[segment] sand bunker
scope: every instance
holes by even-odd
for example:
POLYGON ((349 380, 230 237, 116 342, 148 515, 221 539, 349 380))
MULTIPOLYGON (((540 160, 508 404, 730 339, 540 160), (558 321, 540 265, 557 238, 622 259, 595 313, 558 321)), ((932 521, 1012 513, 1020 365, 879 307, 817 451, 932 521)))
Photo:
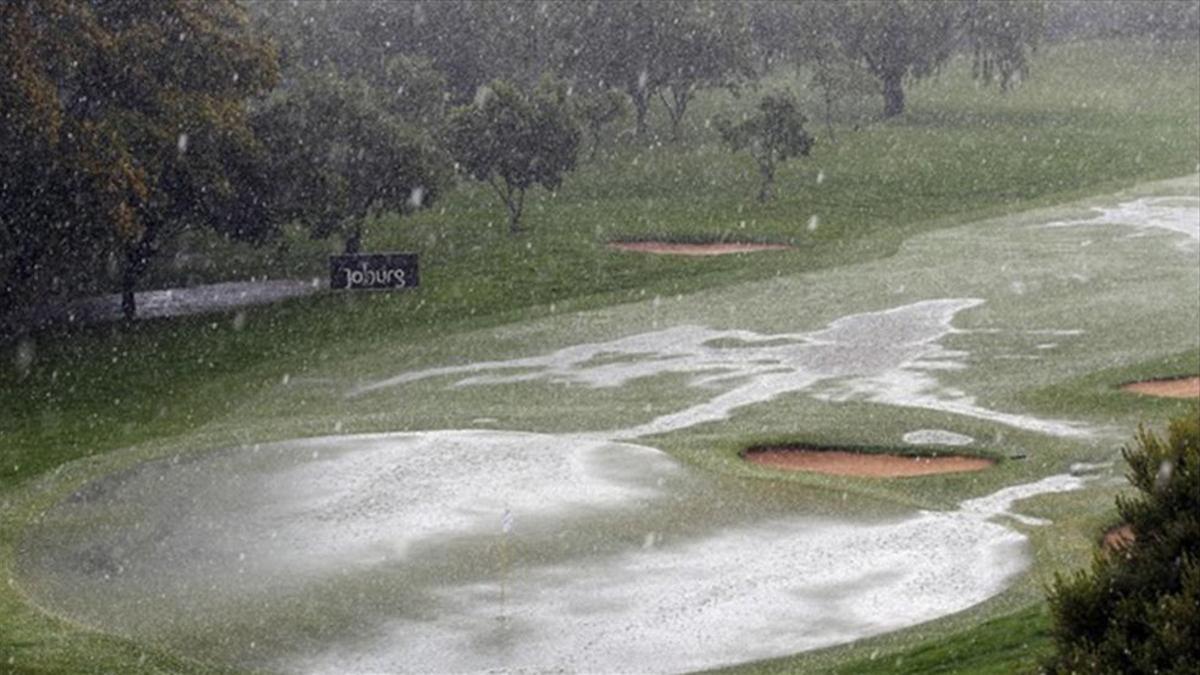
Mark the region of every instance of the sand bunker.
POLYGON ((1135 539, 1135 535, 1131 525, 1127 524, 1123 524, 1111 528, 1105 532, 1101 544, 1103 551, 1108 553, 1112 553, 1123 550, 1132 544, 1135 539))
POLYGON ((657 241, 646 241, 642 242, 613 242, 609 244, 610 248, 626 251, 661 254, 692 256, 709 256, 772 250, 786 250, 792 247, 782 244, 724 242, 702 243, 680 243, 657 241))
POLYGON ((1122 390, 1146 395, 1175 398, 1200 398, 1200 376, 1152 380, 1130 383, 1122 386, 1122 390))
POLYGON ((745 460, 761 465, 784 470, 813 472, 833 475, 879 477, 905 477, 982 470, 991 466, 994 462, 986 458, 951 455, 929 456, 906 456, 891 454, 853 452, 847 451, 784 447, 755 449, 744 452, 745 460))

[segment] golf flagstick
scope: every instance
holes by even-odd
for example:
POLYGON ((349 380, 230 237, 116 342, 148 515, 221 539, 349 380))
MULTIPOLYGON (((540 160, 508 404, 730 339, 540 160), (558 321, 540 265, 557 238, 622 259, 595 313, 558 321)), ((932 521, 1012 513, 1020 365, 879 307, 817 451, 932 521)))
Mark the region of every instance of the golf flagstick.
POLYGON ((507 552, 508 544, 508 538, 514 524, 514 517, 511 511, 506 508, 501 517, 502 535, 500 547, 501 568, 500 591, 500 618, 503 623, 506 619, 506 580, 508 569, 508 556, 507 552))

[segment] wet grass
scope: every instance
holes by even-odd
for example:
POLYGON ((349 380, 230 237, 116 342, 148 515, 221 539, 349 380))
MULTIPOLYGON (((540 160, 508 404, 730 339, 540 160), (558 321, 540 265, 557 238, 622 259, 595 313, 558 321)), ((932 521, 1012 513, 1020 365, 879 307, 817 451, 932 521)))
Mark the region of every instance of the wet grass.
POLYGON ((1041 660, 1045 659, 1052 651, 1048 615, 1044 607, 1039 605, 983 623, 977 627, 945 638, 927 642, 898 653, 874 655, 845 664, 831 671, 839 675, 863 675, 880 674, 903 675, 923 673, 970 673, 976 675, 1006 675, 1019 672, 1035 672, 1041 660))
MULTIPOLYGON (((913 234, 1195 171, 1200 154, 1200 87, 1196 54, 1161 54, 1137 45, 1066 45, 1044 51, 1032 80, 1007 96, 974 89, 961 63, 910 91, 912 110, 904 118, 855 130, 840 126, 837 143, 819 143, 811 157, 781 170, 776 202, 754 203, 755 173, 749 159, 722 150, 702 122, 716 112, 750 104, 719 94, 697 102, 689 141, 681 146, 619 147, 610 155, 580 168, 556 195, 530 194, 526 235, 508 237, 500 207, 484 190, 464 185, 437 210, 402 219, 384 218, 369 228, 368 249, 420 251, 424 288, 408 293, 357 296, 328 294, 235 313, 142 322, 132 327, 100 326, 42 331, 19 347, 33 352, 31 368, 14 368, 18 344, 4 344, 0 384, 0 566, 8 576, 19 530, 38 510, 13 507, 10 495, 71 460, 190 433, 267 394, 287 375, 331 366, 395 342, 435 342, 447 334, 780 275, 793 275, 889 256, 913 234), (607 241, 668 236, 684 241, 743 240, 791 243, 795 250, 695 260, 609 251, 607 241)), ((11 584, 0 587, 0 670, 27 672, 189 671, 209 669, 51 618, 28 605, 11 584)), ((324 276, 328 246, 294 232, 266 255, 201 237, 183 243, 193 262, 172 263, 169 253, 147 282, 154 286, 262 276, 324 276)), ((1192 404, 1117 393, 1110 385, 1152 375, 1175 374, 1200 360, 1194 351, 1170 360, 1084 375, 1024 395, 1039 410, 1087 409, 1159 420, 1192 404)), ((1000 619, 953 638, 969 640, 981 673, 1009 662, 1011 626, 1000 619)), ((931 664, 954 653, 920 645, 903 660, 931 664)))

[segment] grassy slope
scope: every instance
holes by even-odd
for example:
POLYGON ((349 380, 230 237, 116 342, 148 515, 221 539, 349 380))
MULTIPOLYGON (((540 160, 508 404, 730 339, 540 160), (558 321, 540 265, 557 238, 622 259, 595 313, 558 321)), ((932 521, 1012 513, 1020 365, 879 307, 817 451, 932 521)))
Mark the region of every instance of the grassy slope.
MULTIPOLYGON (((398 224, 385 220, 371 229, 370 248, 421 250, 426 288, 408 295, 325 296, 246 311, 241 329, 227 315, 144 323, 126 332, 108 326, 34 336, 34 365, 27 375, 7 368, 0 377, 0 566, 8 568, 18 526, 37 512, 9 509, 6 494, 69 460, 186 432, 227 413, 285 375, 391 341, 426 341, 440 334, 620 302, 649 293, 673 293, 887 256, 911 233, 1193 171, 1200 153, 1200 100, 1195 53, 1163 59, 1129 46, 1079 45, 1044 53, 1035 78, 1009 97, 976 91, 960 67, 912 90, 912 111, 906 118, 854 132, 842 130, 838 145, 820 144, 810 160, 784 168, 777 201, 764 207, 751 202, 754 174, 746 158, 731 158, 714 145, 701 122, 715 111, 746 104, 715 96, 696 105, 692 146, 624 149, 577 172, 557 196, 534 195, 529 206, 530 234, 515 240, 504 235, 499 211, 482 190, 461 189, 441 209, 398 224), (611 238, 653 236, 656 232, 696 238, 742 238, 793 242, 797 251, 758 259, 678 260, 610 253, 602 245, 611 238), (812 233, 804 225, 816 214, 821 225, 812 233)), ((84 633, 32 611, 10 588, 0 588, 0 666, 48 672, 125 669, 188 669, 185 663, 160 655, 141 660, 143 650, 120 641, 84 633)), ((324 245, 294 238, 269 260, 207 240, 190 242, 214 263, 197 267, 163 265, 155 274, 157 282, 200 281, 268 273, 277 276, 321 274, 324 245)), ((1005 631, 978 627, 990 640, 1005 631)))

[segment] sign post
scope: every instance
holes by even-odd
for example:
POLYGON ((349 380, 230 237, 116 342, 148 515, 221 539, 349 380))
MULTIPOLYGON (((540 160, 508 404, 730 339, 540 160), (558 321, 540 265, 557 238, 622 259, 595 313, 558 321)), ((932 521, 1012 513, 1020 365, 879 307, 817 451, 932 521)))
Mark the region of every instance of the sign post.
POLYGON ((414 288, 419 285, 418 255, 409 253, 384 253, 374 254, 339 255, 330 257, 330 288, 350 290, 384 290, 414 288))

